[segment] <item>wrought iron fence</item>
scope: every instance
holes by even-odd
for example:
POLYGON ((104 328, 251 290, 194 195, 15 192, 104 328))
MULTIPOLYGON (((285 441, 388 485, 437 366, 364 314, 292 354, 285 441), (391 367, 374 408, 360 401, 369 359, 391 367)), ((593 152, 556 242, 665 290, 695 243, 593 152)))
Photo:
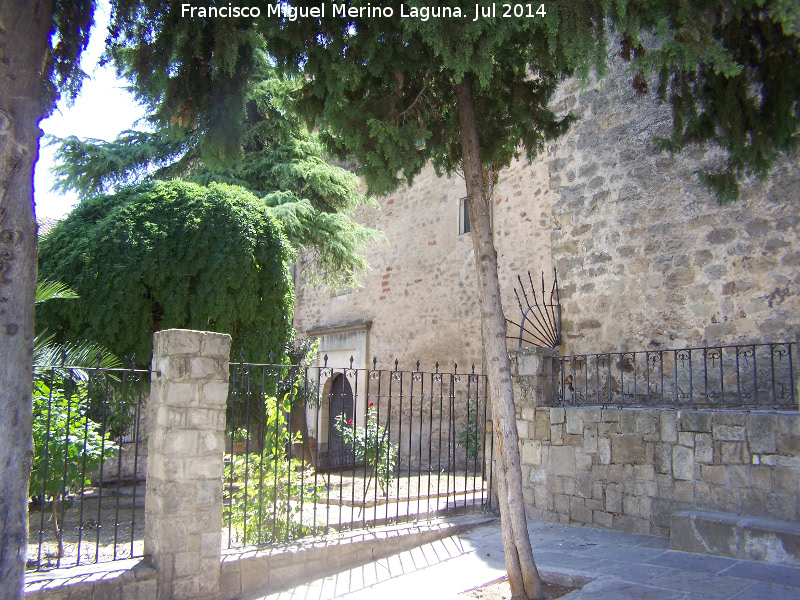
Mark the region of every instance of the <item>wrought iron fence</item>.
POLYGON ((590 405, 607 406, 657 406, 718 409, 732 408, 797 409, 798 404, 794 389, 797 373, 797 342, 737 345, 664 350, 577 355, 552 358, 552 383, 549 404, 556 406, 590 405))
POLYGON ((229 548, 250 545, 267 545, 312 535, 421 518, 491 505, 491 439, 487 431, 486 376, 474 372, 442 371, 437 364, 434 372, 400 370, 396 360, 393 369, 379 369, 374 359, 370 369, 344 368, 328 367, 326 356, 322 366, 289 367, 271 364, 232 364, 227 419, 227 447, 224 488, 224 542, 229 548))
POLYGON ((41 570, 143 556, 144 513, 144 461, 139 455, 144 403, 150 380, 149 372, 132 369, 81 368, 66 366, 47 366, 34 369, 33 419, 34 459, 29 491, 30 500, 29 519, 30 527, 27 566, 28 570, 41 570))

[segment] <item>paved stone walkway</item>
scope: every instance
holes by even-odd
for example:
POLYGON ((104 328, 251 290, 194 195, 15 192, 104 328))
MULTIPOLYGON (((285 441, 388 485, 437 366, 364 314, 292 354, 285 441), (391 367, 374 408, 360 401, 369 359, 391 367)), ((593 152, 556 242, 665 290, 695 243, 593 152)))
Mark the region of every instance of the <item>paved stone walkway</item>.
MULTIPOLYGON (((565 596, 568 600, 800 600, 800 568, 671 551, 668 539, 664 538, 583 527, 529 522, 529 531, 537 563, 545 579, 589 581, 583 588, 565 596)), ((505 572, 499 520, 466 533, 439 541, 277 594, 251 597, 251 600, 323 600, 342 597, 348 600, 428 600, 466 600, 460 593, 504 576, 505 572)))

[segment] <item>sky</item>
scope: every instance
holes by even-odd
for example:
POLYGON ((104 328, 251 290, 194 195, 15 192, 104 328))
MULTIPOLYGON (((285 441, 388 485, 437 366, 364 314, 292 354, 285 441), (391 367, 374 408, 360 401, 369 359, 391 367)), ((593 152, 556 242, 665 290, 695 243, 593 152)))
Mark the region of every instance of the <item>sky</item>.
MULTIPOLYGON (((99 58, 104 49, 109 17, 109 5, 105 1, 100 3, 95 14, 95 24, 92 30, 88 49, 84 52, 81 63, 83 70, 91 77, 84 80, 80 95, 70 108, 62 99, 53 115, 39 124, 46 134, 62 137, 74 135, 80 138, 91 138, 111 141, 122 131, 133 127, 134 123, 144 115, 144 111, 136 102, 132 95, 124 89, 126 84, 125 80, 118 80, 112 66, 98 67, 99 58)), ((64 194, 50 191, 55 181, 50 171, 54 165, 54 155, 57 145, 48 145, 43 137, 40 156, 35 168, 34 185, 34 195, 37 219, 44 217, 60 219, 64 217, 79 200, 75 193, 64 194)))

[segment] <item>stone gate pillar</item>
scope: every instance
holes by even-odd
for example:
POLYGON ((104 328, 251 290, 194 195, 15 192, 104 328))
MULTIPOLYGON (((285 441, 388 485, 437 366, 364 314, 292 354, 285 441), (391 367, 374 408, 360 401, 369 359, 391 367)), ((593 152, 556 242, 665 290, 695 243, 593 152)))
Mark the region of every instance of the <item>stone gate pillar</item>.
POLYGON ((228 385, 228 371, 231 336, 224 334, 174 329, 157 332, 154 337, 153 373, 148 411, 148 460, 145 508, 146 526, 144 552, 158 572, 158 600, 210 600, 219 594, 222 516, 222 490, 225 414, 228 385))

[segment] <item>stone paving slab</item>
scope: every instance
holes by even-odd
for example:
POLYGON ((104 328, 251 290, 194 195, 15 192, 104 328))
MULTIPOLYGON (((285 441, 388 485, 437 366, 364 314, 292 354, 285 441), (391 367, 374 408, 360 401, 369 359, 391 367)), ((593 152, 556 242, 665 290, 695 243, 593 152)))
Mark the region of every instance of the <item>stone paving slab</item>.
MULTIPOLYGON (((800 599, 800 568, 668 550, 669 539, 583 527, 530 522, 529 530, 538 566, 545 580, 562 583, 573 581, 585 583, 584 587, 565 596, 566 600, 789 600, 800 599)), ((466 600, 460 593, 501 577, 506 574, 499 520, 465 533, 427 544, 407 552, 276 594, 252 596, 246 600, 329 600, 336 598, 363 600, 378 598, 382 600, 466 600)))

